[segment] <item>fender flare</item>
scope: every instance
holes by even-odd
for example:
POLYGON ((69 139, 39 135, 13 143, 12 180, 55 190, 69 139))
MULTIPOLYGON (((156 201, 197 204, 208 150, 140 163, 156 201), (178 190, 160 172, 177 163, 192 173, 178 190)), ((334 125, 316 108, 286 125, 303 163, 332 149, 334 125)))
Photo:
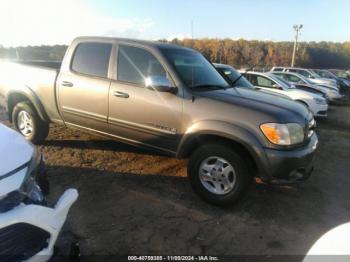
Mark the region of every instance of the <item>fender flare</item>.
POLYGON ((48 116, 43 105, 42 104, 39 98, 29 87, 25 86, 24 88, 17 90, 19 89, 9 91, 7 95, 6 103, 10 121, 12 121, 12 113, 14 106, 15 108, 15 103, 11 105, 11 100, 10 102, 11 97, 15 97, 19 95, 26 98, 34 107, 36 110, 39 116, 43 121, 48 122, 50 121, 48 116))
POLYGON ((195 123, 189 128, 186 131, 180 141, 177 152, 177 157, 182 158, 186 153, 198 136, 205 135, 209 135, 219 137, 230 140, 243 146, 249 153, 257 165, 258 168, 262 175, 264 174, 266 169, 268 168, 269 162, 266 156, 264 148, 266 146, 263 141, 259 140, 257 136, 243 127, 233 124, 221 121, 211 120, 209 121, 202 121, 195 123))

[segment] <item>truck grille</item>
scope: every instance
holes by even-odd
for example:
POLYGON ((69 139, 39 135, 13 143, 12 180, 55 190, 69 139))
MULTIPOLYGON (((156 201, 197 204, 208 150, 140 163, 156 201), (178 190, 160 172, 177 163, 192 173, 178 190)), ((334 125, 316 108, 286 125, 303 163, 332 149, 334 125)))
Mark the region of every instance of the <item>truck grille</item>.
POLYGON ((308 138, 309 138, 314 134, 316 127, 316 122, 313 117, 309 122, 308 124, 307 137, 308 138))
POLYGON ((50 234, 44 230, 29 224, 23 223, 19 223, 0 229, 0 261, 21 261, 26 260, 33 256, 48 246, 48 241, 50 237, 50 234))

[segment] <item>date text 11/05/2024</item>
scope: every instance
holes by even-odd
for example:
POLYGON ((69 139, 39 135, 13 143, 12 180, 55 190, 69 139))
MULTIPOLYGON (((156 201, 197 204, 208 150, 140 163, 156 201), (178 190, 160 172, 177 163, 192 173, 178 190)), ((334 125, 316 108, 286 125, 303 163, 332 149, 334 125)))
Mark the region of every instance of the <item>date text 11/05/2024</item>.
POLYGON ((128 256, 128 261, 219 261, 220 259, 216 256, 128 256))

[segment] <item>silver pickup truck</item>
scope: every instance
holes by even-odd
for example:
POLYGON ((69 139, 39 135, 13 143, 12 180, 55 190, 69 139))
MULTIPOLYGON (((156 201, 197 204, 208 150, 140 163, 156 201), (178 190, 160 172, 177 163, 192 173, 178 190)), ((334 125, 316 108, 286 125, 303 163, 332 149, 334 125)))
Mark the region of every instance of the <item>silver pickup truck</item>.
POLYGON ((52 68, 3 62, 0 66, 0 103, 6 110, 15 128, 29 140, 35 143, 41 143, 48 134, 51 122, 108 136, 135 145, 151 148, 174 157, 189 158, 188 173, 193 188, 202 198, 212 203, 221 205, 231 203, 239 197, 256 175, 267 183, 282 184, 298 182, 307 179, 313 170, 312 160, 317 143, 315 128, 315 122, 311 113, 306 107, 290 100, 237 86, 230 86, 211 64, 200 53, 188 48, 156 42, 114 38, 81 37, 74 40, 67 51, 60 68, 52 68))

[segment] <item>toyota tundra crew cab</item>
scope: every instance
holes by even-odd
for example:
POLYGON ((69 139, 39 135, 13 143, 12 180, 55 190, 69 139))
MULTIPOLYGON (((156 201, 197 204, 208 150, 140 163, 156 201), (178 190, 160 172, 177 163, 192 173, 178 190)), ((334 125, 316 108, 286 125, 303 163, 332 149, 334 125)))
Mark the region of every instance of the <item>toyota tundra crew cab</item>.
POLYGON ((153 149, 178 158, 188 158, 188 175, 192 186, 199 196, 211 203, 222 205, 231 203, 239 197, 255 176, 266 182, 276 184, 283 184, 301 181, 309 177, 313 169, 313 157, 318 141, 315 131, 315 123, 312 113, 303 105, 293 101, 251 89, 230 86, 210 62, 197 51, 179 46, 162 43, 116 38, 81 37, 74 40, 68 49, 59 69, 13 63, 3 63, 0 67, 0 102, 5 108, 15 128, 29 140, 35 143, 40 143, 47 137, 51 122, 112 137, 124 142, 153 149))

